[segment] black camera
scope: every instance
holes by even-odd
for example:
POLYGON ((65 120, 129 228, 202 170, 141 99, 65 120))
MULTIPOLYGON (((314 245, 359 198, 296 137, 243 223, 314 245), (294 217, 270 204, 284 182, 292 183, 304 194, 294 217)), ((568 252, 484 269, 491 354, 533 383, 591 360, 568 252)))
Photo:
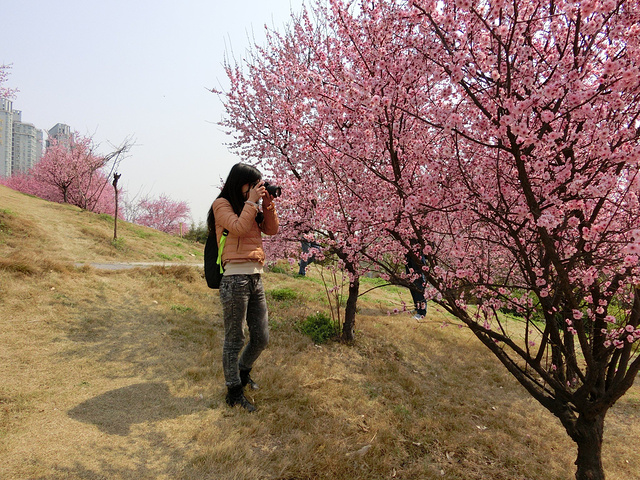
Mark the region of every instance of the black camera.
POLYGON ((268 193, 272 196, 275 197, 279 197, 281 194, 281 187, 273 185, 266 181, 264 181, 263 185, 268 193))

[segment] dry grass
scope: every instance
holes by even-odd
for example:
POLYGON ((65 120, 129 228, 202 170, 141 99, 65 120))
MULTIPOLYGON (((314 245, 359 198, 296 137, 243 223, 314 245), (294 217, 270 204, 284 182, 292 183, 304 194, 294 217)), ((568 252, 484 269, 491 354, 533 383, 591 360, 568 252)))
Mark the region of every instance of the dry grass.
POLYGON ((203 247, 177 237, 166 235, 153 229, 132 224, 118 220, 118 239, 114 242, 113 238, 114 222, 113 218, 107 215, 97 215, 74 206, 45 202, 40 199, 19 193, 0 185, 0 257, 7 257, 16 254, 27 256, 35 255, 39 257, 65 262, 100 262, 165 261, 169 263, 173 261, 202 263, 203 247))
MULTIPOLYGON (((446 315, 431 305, 426 321, 418 323, 406 314, 386 315, 400 300, 411 301, 407 291, 396 288, 375 289, 361 299, 355 346, 331 343, 317 347, 296 329, 298 321, 317 310, 327 311, 322 285, 316 274, 302 279, 281 272, 264 275, 270 305, 271 343, 254 370, 261 389, 251 394, 260 409, 254 415, 226 407, 220 358, 222 334, 218 293, 207 288, 199 268, 185 266, 157 267, 109 272, 73 266, 72 261, 147 260, 199 249, 195 245, 178 246, 180 240, 153 232, 143 239, 132 225, 121 231, 128 250, 123 252, 93 233, 109 227, 106 219, 0 189, 0 459, 0 478, 5 479, 384 479, 572 479, 575 448, 557 421, 531 399, 467 330, 441 326, 446 315)), ((639 478, 638 466, 629 449, 640 433, 640 390, 637 386, 613 408, 607 418, 604 460, 609 480, 639 478)))

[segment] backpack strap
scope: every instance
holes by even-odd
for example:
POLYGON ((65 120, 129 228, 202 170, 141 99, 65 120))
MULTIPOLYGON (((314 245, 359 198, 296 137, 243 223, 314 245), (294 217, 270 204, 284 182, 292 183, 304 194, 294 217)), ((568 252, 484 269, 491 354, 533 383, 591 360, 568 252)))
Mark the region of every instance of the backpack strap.
POLYGON ((220 273, 224 272, 221 259, 223 251, 229 231, 226 229, 224 229, 220 242, 218 250, 218 256, 216 262, 220 267, 220 273))

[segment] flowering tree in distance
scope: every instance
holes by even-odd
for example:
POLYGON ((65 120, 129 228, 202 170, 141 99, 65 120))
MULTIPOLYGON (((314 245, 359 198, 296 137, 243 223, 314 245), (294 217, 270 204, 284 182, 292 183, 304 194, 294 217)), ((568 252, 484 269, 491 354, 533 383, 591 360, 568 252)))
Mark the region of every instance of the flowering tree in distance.
POLYGON ((50 200, 73 204, 81 208, 96 212, 103 212, 113 214, 115 209, 113 197, 108 186, 110 177, 131 147, 131 142, 126 140, 112 152, 106 155, 99 155, 90 137, 79 136, 76 132, 69 147, 55 141, 47 149, 41 161, 37 163, 29 173, 43 186, 54 187, 60 197, 56 199, 36 194, 50 200))
POLYGON ((69 148, 54 141, 45 153, 42 160, 27 173, 3 179, 2 183, 16 190, 31 194, 47 200, 62 203, 69 203, 94 212, 114 214, 114 198, 108 188, 109 177, 133 145, 127 139, 113 151, 106 155, 99 155, 94 152, 94 147, 91 138, 76 135, 69 148))
POLYGON ((429 296, 465 324, 537 401, 555 415, 578 446, 576 479, 604 479, 601 454, 605 413, 631 387, 640 369, 640 217, 638 165, 640 161, 640 8, 637 2, 621 0, 548 1, 534 0, 467 0, 365 1, 357 5, 331 0, 328 9, 315 5, 315 22, 304 16, 292 21, 290 36, 284 35, 258 54, 264 57, 261 68, 233 77, 227 105, 239 145, 284 176, 286 163, 311 181, 321 179, 342 195, 322 195, 323 219, 339 218, 353 229, 343 245, 382 268, 391 279, 406 280, 397 270, 406 255, 424 261, 429 296), (244 117, 233 108, 240 93, 248 99, 244 117), (516 318, 503 316, 504 310, 515 312, 516 318))
POLYGON ((175 234, 180 232, 180 225, 186 223, 190 217, 190 208, 186 202, 173 200, 165 194, 161 194, 157 199, 153 199, 145 198, 140 201, 137 210, 137 216, 133 221, 138 224, 154 228, 163 232, 168 233, 175 234))

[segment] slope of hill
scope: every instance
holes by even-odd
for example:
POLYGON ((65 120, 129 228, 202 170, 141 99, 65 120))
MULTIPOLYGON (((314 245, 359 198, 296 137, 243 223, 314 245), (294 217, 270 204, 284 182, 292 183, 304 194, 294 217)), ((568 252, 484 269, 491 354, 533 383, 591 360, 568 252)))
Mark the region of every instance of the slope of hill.
MULTIPOLYGON (((394 287, 378 288, 360 297, 356 343, 351 346, 333 342, 318 346, 299 331, 299 320, 318 311, 329 312, 320 267, 314 266, 308 276, 300 279, 284 268, 264 275, 270 313, 271 343, 252 372, 262 388, 252 395, 259 408, 255 414, 225 407, 221 354, 223 332, 217 291, 208 290, 199 267, 171 266, 112 271, 73 267, 75 262, 120 262, 194 258, 201 263, 201 247, 142 227, 120 223, 120 243, 111 242, 112 220, 71 207, 51 204, 0 187, 0 475, 1 479, 322 479, 572 479, 575 449, 556 419, 536 404, 465 329, 461 329, 435 305, 430 305, 425 321, 418 323, 406 313, 388 314, 411 298, 407 291, 394 287)), ((603 458, 609 479, 626 480, 640 477, 633 447, 640 432, 640 390, 636 386, 608 415, 603 458)), ((364 289, 377 285, 376 280, 363 278, 364 289)))
POLYGON ((118 238, 114 242, 114 218, 108 215, 97 215, 74 206, 54 203, 20 193, 0 185, 0 229, 6 233, 12 233, 0 245, 0 256, 9 257, 16 255, 44 255, 47 259, 65 262, 112 262, 116 259, 121 262, 144 261, 174 261, 201 263, 203 246, 149 228, 118 220, 118 238))

